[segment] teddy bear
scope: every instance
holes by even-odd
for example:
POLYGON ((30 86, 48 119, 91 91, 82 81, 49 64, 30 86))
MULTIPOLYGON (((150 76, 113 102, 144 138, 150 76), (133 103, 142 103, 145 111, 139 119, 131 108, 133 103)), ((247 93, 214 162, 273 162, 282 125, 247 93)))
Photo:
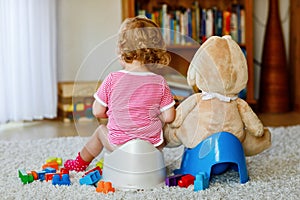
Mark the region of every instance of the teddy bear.
POLYGON ((187 74, 187 81, 190 86, 195 86, 201 91, 186 98, 176 109, 176 116, 173 122, 164 126, 164 137, 168 148, 183 145, 188 148, 193 148, 206 138, 215 133, 223 131, 229 132, 236 136, 240 141, 244 150, 245 156, 253 156, 269 148, 271 144, 271 135, 268 129, 264 127, 257 115, 253 111, 246 101, 238 97, 238 93, 246 87, 248 79, 248 74, 246 58, 240 47, 229 35, 223 36, 211 36, 202 44, 195 54, 189 66, 187 74))

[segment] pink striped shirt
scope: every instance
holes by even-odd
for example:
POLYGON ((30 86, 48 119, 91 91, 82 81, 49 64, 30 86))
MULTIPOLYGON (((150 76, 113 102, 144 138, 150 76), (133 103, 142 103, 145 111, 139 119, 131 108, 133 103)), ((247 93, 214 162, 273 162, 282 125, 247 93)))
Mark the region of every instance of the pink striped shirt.
POLYGON ((108 138, 111 143, 116 145, 120 145, 137 138, 149 141, 156 146, 160 145, 163 141, 162 130, 163 125, 158 116, 164 111, 172 107, 175 103, 169 87, 162 76, 149 72, 131 72, 123 70, 116 72, 110 73, 102 83, 94 96, 99 103, 108 108, 107 114, 109 119, 107 126, 109 130, 108 138))

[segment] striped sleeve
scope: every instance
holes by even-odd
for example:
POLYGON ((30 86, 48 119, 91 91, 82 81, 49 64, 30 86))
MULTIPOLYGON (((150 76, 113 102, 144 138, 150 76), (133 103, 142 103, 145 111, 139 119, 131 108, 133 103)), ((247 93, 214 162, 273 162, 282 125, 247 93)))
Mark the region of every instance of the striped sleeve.
POLYGON ((98 103, 99 102, 102 105, 106 107, 107 107, 109 96, 111 89, 112 78, 112 74, 109 74, 104 80, 101 84, 97 91, 94 95, 94 97, 98 103))
POLYGON ((163 93, 161 101, 160 110, 162 112, 169 109, 170 108, 175 105, 175 102, 172 93, 171 95, 171 91, 166 81, 165 80, 164 78, 163 81, 163 93))

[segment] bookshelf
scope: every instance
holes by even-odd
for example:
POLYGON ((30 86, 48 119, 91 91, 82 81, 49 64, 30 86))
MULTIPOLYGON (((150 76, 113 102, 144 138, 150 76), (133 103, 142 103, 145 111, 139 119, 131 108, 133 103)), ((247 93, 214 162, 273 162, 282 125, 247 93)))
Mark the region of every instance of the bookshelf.
MULTIPOLYGON (((240 39, 237 41, 240 45, 242 49, 245 49, 246 53, 248 67, 248 71, 247 100, 248 103, 254 106, 256 105, 256 101, 254 97, 254 77, 253 54, 253 29, 252 20, 253 4, 252 0, 122 0, 122 15, 123 19, 130 17, 134 17, 140 13, 148 15, 156 12, 161 9, 163 5, 167 5, 167 13, 175 13, 177 9, 184 12, 188 9, 190 10, 194 10, 196 1, 200 10, 208 10, 213 8, 221 11, 225 11, 229 10, 234 5, 238 4, 244 11, 244 28, 245 26, 244 34, 245 32, 244 38, 242 43, 240 39)), ((190 62, 194 54, 200 46, 203 41, 205 41, 205 37, 200 33, 196 37, 192 36, 196 42, 191 43, 173 42, 173 39, 168 46, 168 51, 171 53, 172 59, 170 66, 185 76, 190 62)), ((189 16, 195 16, 193 13, 189 16)), ((171 29, 174 27, 170 27, 171 29)))

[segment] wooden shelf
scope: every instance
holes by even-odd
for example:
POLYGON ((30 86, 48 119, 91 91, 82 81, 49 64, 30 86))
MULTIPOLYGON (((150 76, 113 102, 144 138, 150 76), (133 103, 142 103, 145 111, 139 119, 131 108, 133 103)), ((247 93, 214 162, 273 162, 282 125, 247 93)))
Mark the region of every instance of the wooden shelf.
MULTIPOLYGON (((253 0, 198 0, 199 6, 203 8, 211 8, 216 6, 222 10, 226 9, 234 3, 238 3, 243 5, 245 10, 245 26, 246 30, 245 32, 246 40, 245 44, 240 44, 241 47, 246 49, 247 54, 248 74, 247 97, 247 102, 255 106, 256 105, 256 101, 254 97, 254 76, 253 53, 253 24, 252 20, 253 4, 253 0)), ((150 12, 159 7, 165 3, 170 7, 176 8, 180 7, 191 8, 196 0, 122 0, 122 13, 123 19, 136 16, 135 12, 137 3, 144 9, 150 12)), ((186 77, 187 70, 190 62, 193 56, 197 50, 200 46, 195 44, 189 45, 181 45, 177 44, 175 45, 169 45, 167 48, 171 54, 172 58, 170 65, 172 67, 181 73, 186 77)))

